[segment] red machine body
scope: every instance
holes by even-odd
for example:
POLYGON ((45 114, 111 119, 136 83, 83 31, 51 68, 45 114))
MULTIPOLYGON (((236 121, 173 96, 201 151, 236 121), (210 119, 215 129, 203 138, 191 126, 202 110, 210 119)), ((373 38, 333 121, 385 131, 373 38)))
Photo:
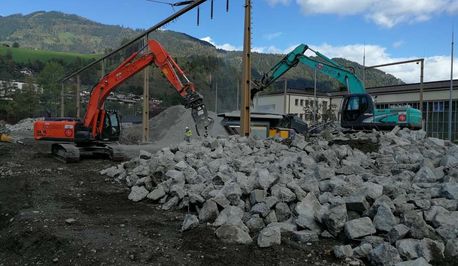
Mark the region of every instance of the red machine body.
POLYGON ((76 127, 79 122, 75 120, 47 121, 49 120, 39 120, 34 123, 34 136, 36 140, 68 141, 73 142, 74 140, 76 127))

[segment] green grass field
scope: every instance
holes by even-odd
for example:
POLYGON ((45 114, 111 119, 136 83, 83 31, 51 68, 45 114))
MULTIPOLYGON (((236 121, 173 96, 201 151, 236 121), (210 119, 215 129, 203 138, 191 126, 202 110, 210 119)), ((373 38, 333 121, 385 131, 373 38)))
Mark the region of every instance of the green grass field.
POLYGON ((32 61, 36 60, 45 62, 54 59, 60 59, 66 62, 70 62, 75 60, 79 57, 83 60, 95 59, 101 56, 97 54, 83 54, 67 52, 59 52, 40 50, 36 50, 25 48, 15 48, 0 46, 0 55, 3 56, 10 52, 11 52, 14 62, 24 63, 28 61, 32 61))

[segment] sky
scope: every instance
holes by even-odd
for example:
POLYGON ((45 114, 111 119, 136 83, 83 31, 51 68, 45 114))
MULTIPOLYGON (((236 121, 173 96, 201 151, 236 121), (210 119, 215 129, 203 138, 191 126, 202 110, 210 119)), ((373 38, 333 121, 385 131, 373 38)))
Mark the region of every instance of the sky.
MULTIPOLYGON (((329 57, 342 57, 362 64, 364 52, 367 66, 411 59, 425 58, 425 81, 450 79, 452 28, 457 28, 458 14, 458 0, 252 0, 252 51, 268 53, 287 53, 302 42, 329 57)), ((36 11, 58 11, 79 15, 98 22, 142 29, 150 27, 173 13, 173 9, 169 5, 154 3, 146 0, 0 0, 0 17, 19 13, 26 14, 36 11)), ((200 26, 196 22, 197 9, 190 12, 163 28, 185 33, 210 42, 219 48, 227 50, 241 50, 243 45, 244 0, 229 0, 229 12, 226 12, 226 0, 214 0, 214 18, 210 19, 210 0, 200 7, 200 26)), ((416 64, 379 68, 408 82, 420 82, 420 67, 416 64)), ((458 79, 458 61, 455 56, 454 77, 458 79)), ((165 2, 174 2, 179 0, 161 0, 165 2)))

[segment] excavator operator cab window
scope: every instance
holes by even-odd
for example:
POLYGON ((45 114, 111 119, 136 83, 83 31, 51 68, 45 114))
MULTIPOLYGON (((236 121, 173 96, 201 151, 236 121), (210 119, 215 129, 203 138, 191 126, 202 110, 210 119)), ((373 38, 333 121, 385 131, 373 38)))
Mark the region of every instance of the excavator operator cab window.
POLYGON ((104 123, 103 138, 108 140, 115 141, 119 139, 120 133, 120 128, 119 117, 117 113, 115 112, 107 112, 106 115, 104 123))
POLYGON ((345 106, 346 107, 344 111, 344 119, 348 121, 356 121, 363 114, 368 111, 369 107, 369 104, 366 96, 364 95, 352 95, 354 96, 349 96, 345 106))

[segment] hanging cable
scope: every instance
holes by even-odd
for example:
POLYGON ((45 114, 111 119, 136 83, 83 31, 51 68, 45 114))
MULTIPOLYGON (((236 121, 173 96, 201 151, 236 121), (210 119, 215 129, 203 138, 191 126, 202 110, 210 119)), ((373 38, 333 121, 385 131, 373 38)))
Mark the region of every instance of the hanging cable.
POLYGON ((214 13, 214 0, 211 0, 211 19, 213 19, 214 13))

